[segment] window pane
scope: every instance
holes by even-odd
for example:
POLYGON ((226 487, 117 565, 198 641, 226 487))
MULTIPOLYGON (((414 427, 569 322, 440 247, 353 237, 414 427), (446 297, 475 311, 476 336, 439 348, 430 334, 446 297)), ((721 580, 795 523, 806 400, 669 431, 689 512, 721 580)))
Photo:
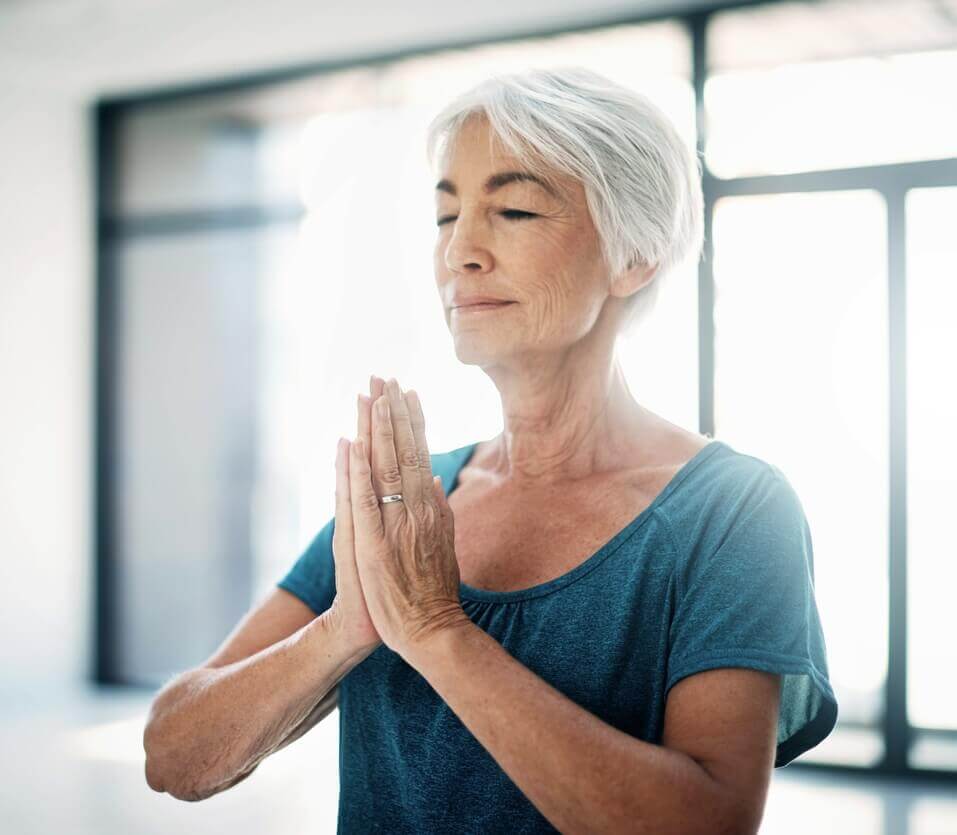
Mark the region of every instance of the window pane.
POLYGON ((118 666, 117 675, 127 681, 157 685, 173 673, 201 662, 233 627, 249 605, 253 560, 251 525, 258 450, 261 253, 289 233, 274 229, 132 239, 116 247, 115 258, 121 280, 117 285, 114 474, 118 666))
POLYGON ((115 214, 227 209, 232 207, 297 202, 302 129, 306 119, 316 113, 354 107, 375 95, 374 71, 367 68, 328 74, 322 77, 253 88, 227 94, 210 94, 152 104, 123 113, 117 123, 117 190, 110 207, 115 214))
POLYGON ((953 22, 957 9, 957 0, 803 0, 791 0, 720 12, 714 15, 709 23, 708 44, 711 68, 722 70, 737 70, 822 60, 954 48, 953 22))
POLYGON ((704 89, 708 131, 705 160, 712 173, 724 178, 945 158, 957 156, 957 107, 953 107, 953 80, 957 75, 952 22, 940 20, 947 14, 940 3, 920 2, 831 3, 780 3, 716 14, 708 31, 713 71, 704 89))
POLYGON ((619 357, 628 386, 642 406, 693 432, 699 432, 699 384, 698 279, 696 262, 691 261, 677 269, 662 282, 655 307, 630 337, 622 337, 619 344, 619 357))
MULTIPOLYGON (((380 84, 384 101, 425 102, 437 109, 447 103, 450 97, 494 73, 517 71, 532 66, 575 64, 585 66, 627 85, 637 87, 653 96, 660 107, 667 108, 671 96, 662 91, 678 89, 684 91, 691 78, 691 43, 686 27, 674 21, 666 20, 647 24, 629 24, 588 31, 446 51, 403 60, 383 68, 380 84)), ((676 118, 682 128, 688 125, 687 115, 683 112, 676 118)), ((694 141, 693 120, 689 137, 694 141)))
POLYGON ((908 673, 908 717, 915 726, 957 729, 957 649, 953 640, 957 632, 957 611, 952 603, 957 580, 957 553, 951 524, 957 501, 957 436, 952 429, 957 423, 957 391, 954 386, 957 337, 954 327, 954 312, 957 308, 957 242, 954 235, 954 219, 957 215, 957 188, 916 189, 907 193, 907 433, 908 673))
POLYGON ((882 712, 887 650, 887 342, 885 205, 877 192, 861 191, 724 198, 716 203, 714 221, 716 304, 716 435, 743 452, 757 456, 779 467, 797 491, 812 529, 816 594, 824 628, 831 679, 841 708, 839 721, 876 722, 882 712))

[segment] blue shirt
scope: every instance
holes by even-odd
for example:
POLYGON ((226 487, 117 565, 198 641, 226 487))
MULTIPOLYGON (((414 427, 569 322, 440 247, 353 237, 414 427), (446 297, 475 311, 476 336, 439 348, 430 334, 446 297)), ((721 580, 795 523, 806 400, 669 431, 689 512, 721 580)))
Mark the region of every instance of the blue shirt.
MULTIPOLYGON (((645 509, 585 561, 560 577, 527 589, 498 592, 460 585, 461 604, 468 617, 528 668, 598 718, 641 740, 661 745, 666 696, 681 678, 716 667, 744 667, 782 675, 775 767, 782 767, 826 737, 837 722, 837 703, 829 681, 824 637, 815 598, 811 534, 801 503, 781 470, 715 439, 688 461, 645 509)), ((531 803, 422 676, 384 643, 341 680, 339 698, 340 757, 339 832, 435 833, 533 833, 557 831, 531 803)), ((331 520, 322 528, 278 585, 299 597, 318 614, 330 607, 335 594, 331 520)), ((450 493, 477 443, 432 456, 432 467, 450 493)))

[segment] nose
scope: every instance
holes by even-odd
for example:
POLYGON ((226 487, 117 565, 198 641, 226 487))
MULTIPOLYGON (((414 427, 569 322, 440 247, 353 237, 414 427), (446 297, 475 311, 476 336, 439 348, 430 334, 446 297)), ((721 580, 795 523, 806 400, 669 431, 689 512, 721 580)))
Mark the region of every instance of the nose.
POLYGON ((445 249, 445 262, 448 269, 454 272, 474 271, 483 272, 491 270, 492 260, 487 244, 488 227, 483 225, 480 218, 466 215, 460 212, 453 224, 453 229, 445 249))

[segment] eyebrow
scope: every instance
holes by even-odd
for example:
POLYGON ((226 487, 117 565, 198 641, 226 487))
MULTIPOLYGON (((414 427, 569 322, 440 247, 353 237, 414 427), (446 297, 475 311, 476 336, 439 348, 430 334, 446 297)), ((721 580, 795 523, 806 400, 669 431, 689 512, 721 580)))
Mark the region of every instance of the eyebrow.
MULTIPOLYGON (((514 182, 525 181, 532 182, 538 185, 551 195, 558 198, 558 195, 554 188, 541 178, 529 172, 517 171, 508 171, 491 175, 484 184, 484 192, 489 194, 506 185, 514 182)), ((447 192, 456 197, 457 191, 453 183, 447 179, 441 179, 436 185, 436 190, 447 192)))

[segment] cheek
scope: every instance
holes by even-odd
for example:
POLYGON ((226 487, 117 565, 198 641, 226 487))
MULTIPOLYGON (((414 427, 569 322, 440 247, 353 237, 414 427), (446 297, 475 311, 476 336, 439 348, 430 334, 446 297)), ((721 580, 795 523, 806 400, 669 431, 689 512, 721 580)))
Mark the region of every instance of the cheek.
POLYGON ((439 236, 433 248, 432 259, 434 271, 434 275, 437 279, 447 272, 447 268, 445 258, 446 246, 446 242, 439 236))
POLYGON ((530 283, 527 298, 533 301, 538 328, 543 333, 559 330, 580 334, 585 332, 598 314, 607 294, 603 287, 603 274, 600 262, 585 240, 575 244, 564 240, 549 247, 531 249, 523 256, 520 274, 530 283))
POLYGON ((582 297, 589 294, 588 282, 594 267, 587 254, 582 252, 580 245, 555 234, 541 237, 531 245, 524 248, 516 255, 518 272, 534 285, 538 291, 545 293, 553 300, 553 305, 563 303, 579 306, 582 302, 582 297))

